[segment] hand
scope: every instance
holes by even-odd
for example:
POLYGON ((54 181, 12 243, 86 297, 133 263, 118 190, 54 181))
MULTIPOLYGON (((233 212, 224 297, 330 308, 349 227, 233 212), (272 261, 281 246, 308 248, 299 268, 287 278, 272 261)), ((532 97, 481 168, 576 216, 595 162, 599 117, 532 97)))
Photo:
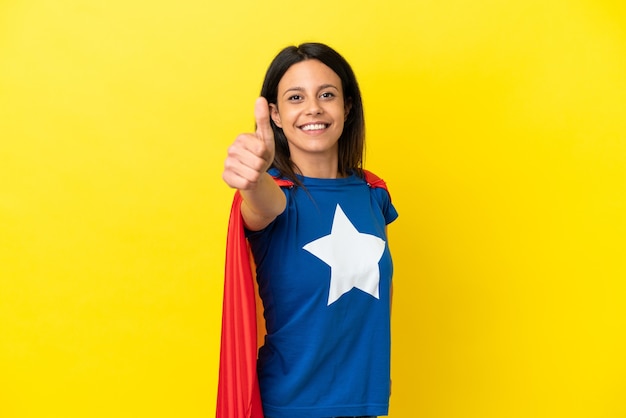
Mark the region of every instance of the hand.
POLYGON ((270 123, 270 112, 267 100, 260 96, 256 101, 254 111, 257 129, 255 133, 240 134, 228 149, 227 157, 224 164, 223 179, 230 187, 245 190, 254 189, 258 181, 271 165, 275 154, 274 136, 270 123))

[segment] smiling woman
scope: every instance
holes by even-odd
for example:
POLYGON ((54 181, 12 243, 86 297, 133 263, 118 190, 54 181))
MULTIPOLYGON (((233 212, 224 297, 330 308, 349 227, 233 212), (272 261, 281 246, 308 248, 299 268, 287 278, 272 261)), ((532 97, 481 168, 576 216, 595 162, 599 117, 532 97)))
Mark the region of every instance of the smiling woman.
MULTIPOLYGON (((270 121, 275 139, 276 154, 273 165, 297 185, 299 180, 296 174, 302 174, 298 165, 294 163, 291 153, 292 149, 284 130, 275 124, 277 113, 288 112, 291 106, 280 102, 291 97, 295 109, 306 106, 310 108, 313 97, 313 112, 320 112, 315 107, 325 103, 329 106, 334 105, 332 114, 334 123, 343 125, 337 141, 337 168, 330 167, 331 172, 324 175, 337 176, 345 176, 353 168, 361 169, 363 161, 365 130, 364 115, 360 90, 356 77, 351 67, 342 56, 332 49, 320 44, 305 44, 299 47, 292 46, 286 48, 277 56, 268 70, 260 93, 272 105, 272 117, 270 121), (298 89, 286 98, 280 96, 279 92, 286 93, 287 89, 298 89), (308 88, 308 97, 301 91, 308 88)), ((322 118, 332 116, 318 114, 316 118, 311 116, 307 119, 298 123, 327 122, 322 118)))
MULTIPOLYGON (((258 355, 258 383, 254 363, 256 347, 249 347, 247 353, 229 369, 226 359, 237 345, 223 338, 218 409, 218 418, 241 416, 252 408, 253 417, 289 418, 295 416, 322 417, 387 415, 390 390, 390 324, 392 261, 387 242, 386 226, 398 217, 384 182, 362 168, 364 137, 363 111, 357 82, 348 63, 330 47, 322 44, 304 44, 284 49, 270 65, 256 109, 257 133, 239 135, 229 150, 223 175, 227 184, 237 189, 231 220, 229 244, 238 236, 247 238, 255 262, 259 293, 263 303, 267 334, 258 355), (250 368, 249 387, 232 388, 233 376, 246 359, 250 368), (233 231, 232 224, 245 224, 241 232, 233 231), (257 383, 262 404, 256 403, 257 383), (243 413, 232 409, 237 402, 243 413)), ((237 325, 228 313, 243 311, 232 307, 230 296, 243 297, 231 282, 251 289, 252 277, 236 274, 226 277, 223 336, 232 335, 237 325)), ((242 268, 231 268, 227 264, 227 271, 241 272, 242 268)))
POLYGON ((291 161, 301 174, 310 177, 329 177, 346 175, 338 172, 338 145, 350 107, 345 101, 341 87, 341 81, 336 73, 323 63, 315 59, 309 59, 293 65, 284 75, 279 83, 277 103, 270 104, 272 119, 275 125, 283 131, 288 143, 291 161))

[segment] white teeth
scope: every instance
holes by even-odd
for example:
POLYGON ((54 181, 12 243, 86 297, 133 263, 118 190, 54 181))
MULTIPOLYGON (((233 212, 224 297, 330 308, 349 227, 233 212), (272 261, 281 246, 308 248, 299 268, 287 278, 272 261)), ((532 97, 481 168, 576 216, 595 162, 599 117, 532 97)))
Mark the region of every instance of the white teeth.
POLYGON ((323 124, 310 124, 302 127, 302 130, 306 131, 317 130, 325 129, 327 125, 323 124))

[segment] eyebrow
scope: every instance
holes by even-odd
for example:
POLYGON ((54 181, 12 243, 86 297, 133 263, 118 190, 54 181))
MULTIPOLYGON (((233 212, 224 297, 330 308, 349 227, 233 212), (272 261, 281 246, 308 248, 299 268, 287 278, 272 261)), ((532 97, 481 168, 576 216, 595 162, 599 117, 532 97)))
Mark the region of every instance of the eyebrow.
MULTIPOLYGON (((297 92, 303 91, 306 90, 302 87, 295 86, 297 87, 292 87, 286 90, 283 94, 283 96, 287 94, 288 93, 296 91, 297 92)), ((334 85, 332 84, 324 84, 318 87, 318 91, 323 89, 332 88, 338 91, 340 90, 334 85)))

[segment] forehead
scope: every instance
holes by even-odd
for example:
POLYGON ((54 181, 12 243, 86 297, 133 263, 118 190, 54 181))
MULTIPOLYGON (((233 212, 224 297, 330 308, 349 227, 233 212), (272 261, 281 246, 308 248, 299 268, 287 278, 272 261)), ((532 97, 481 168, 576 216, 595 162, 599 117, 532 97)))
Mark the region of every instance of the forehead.
POLYGON ((329 67, 317 59, 307 59, 291 66, 285 73, 281 79, 278 86, 279 91, 285 90, 291 88, 297 87, 302 88, 315 88, 324 85, 334 85, 337 89, 341 89, 341 80, 337 74, 329 67))

